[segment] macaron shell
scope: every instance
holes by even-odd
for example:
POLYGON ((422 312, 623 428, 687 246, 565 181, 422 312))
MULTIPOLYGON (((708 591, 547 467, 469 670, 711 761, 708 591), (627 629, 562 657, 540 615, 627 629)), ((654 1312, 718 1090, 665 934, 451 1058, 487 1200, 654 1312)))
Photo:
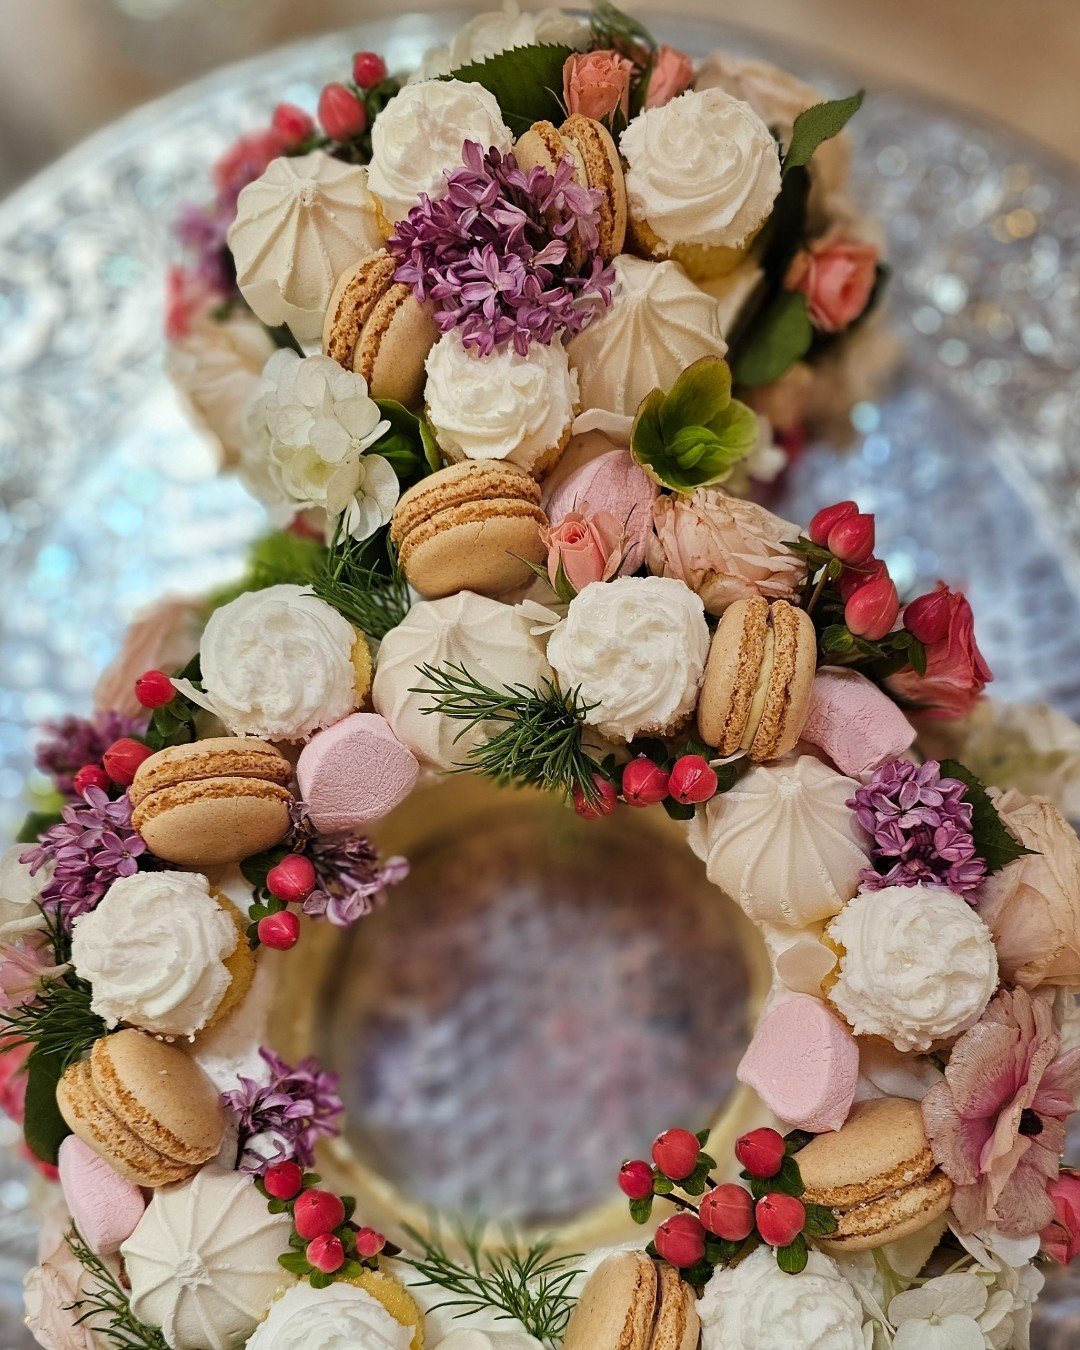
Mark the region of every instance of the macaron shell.
POLYGON ((140 1186, 123 1177, 94 1149, 76 1136, 72 1135, 64 1139, 59 1147, 58 1166, 60 1183, 71 1218, 87 1246, 98 1255, 108 1255, 118 1251, 121 1244, 133 1232, 147 1206, 140 1186))
POLYGON ((419 772, 419 763, 411 751, 399 741, 384 718, 374 713, 355 713, 314 736, 302 749, 296 769, 300 794, 308 806, 311 821, 321 834, 352 830, 384 816, 411 794, 419 772))
POLYGON ((814 1240, 822 1250, 836 1254, 851 1253, 870 1250, 912 1235, 931 1224, 948 1210, 953 1195, 953 1184, 944 1173, 937 1171, 924 1180, 903 1188, 893 1194, 839 1213, 837 1232, 814 1240))
POLYGON ((515 503, 508 509, 498 502, 480 506, 455 508, 436 520, 427 536, 416 542, 407 559, 403 554, 402 565, 410 584, 427 599, 436 599, 465 590, 493 598, 503 597, 526 586, 534 575, 529 563, 541 564, 546 555, 539 533, 546 520, 539 508, 521 508, 515 503))
POLYGON ((267 742, 248 737, 215 737, 182 745, 168 747, 150 756, 139 766, 129 792, 130 800, 137 805, 152 793, 162 788, 206 778, 233 777, 262 780, 284 786, 289 782, 292 773, 289 761, 274 747, 267 742))
POLYGON ((697 726, 702 739, 724 756, 736 753, 741 745, 765 654, 769 612, 768 601, 756 596, 734 602, 725 612, 712 638, 697 710, 697 726))
POLYGON ((923 1125, 920 1102, 904 1098, 889 1097, 864 1100, 854 1105, 843 1127, 834 1133, 819 1135, 796 1154, 808 1200, 844 1210, 880 1198, 928 1178, 937 1169, 923 1125))
POLYGON ((915 728, 896 704, 863 674, 849 668, 823 667, 817 671, 812 687, 806 719, 801 734, 802 739, 822 750, 840 771, 853 778, 872 771, 887 761, 901 757, 910 747, 915 737, 915 728))
POLYGON ((584 166, 585 185, 603 193, 599 215, 600 255, 606 263, 623 251, 627 231, 628 209, 624 175, 620 158, 613 139, 605 127, 599 122, 579 114, 574 114, 565 121, 560 129, 563 139, 570 142, 576 150, 575 158, 584 166))
POLYGON ((795 748, 806 719, 816 666, 817 638, 812 619, 805 611, 778 599, 769 606, 769 621, 773 636, 773 660, 761 719, 748 752, 750 758, 758 762, 782 757, 795 748))
POLYGON ((619 1252, 605 1259, 589 1278, 567 1324, 561 1350, 648 1350, 657 1309, 658 1279, 656 1265, 642 1252, 619 1252))
POLYGON ((354 355, 364 324, 382 294, 392 285, 397 263, 386 250, 381 250, 365 258, 339 276, 326 311, 323 333, 323 352, 347 369, 352 370, 354 355))
POLYGON ((541 499, 540 487, 525 471, 512 464, 501 461, 479 461, 468 460, 444 468, 426 477, 405 492, 395 508, 390 526, 391 541, 399 551, 413 531, 449 507, 496 500, 512 500, 539 506, 541 499))
POLYGON ((353 358, 353 370, 365 378, 371 397, 395 400, 407 406, 415 406, 421 402, 426 377, 425 364, 428 353, 438 339, 439 331, 427 307, 417 300, 408 286, 397 283, 379 300, 363 330, 353 358))
POLYGON ((649 1350, 696 1350, 700 1334, 700 1320, 696 1306, 696 1297, 692 1289, 685 1283, 676 1269, 665 1263, 657 1263, 658 1289, 658 1305, 649 1350))
POLYGON ((260 779, 221 777, 199 779, 170 786, 145 796, 133 812, 132 821, 152 853, 165 860, 195 869, 237 862, 275 846, 289 830, 292 796, 286 787, 260 779))

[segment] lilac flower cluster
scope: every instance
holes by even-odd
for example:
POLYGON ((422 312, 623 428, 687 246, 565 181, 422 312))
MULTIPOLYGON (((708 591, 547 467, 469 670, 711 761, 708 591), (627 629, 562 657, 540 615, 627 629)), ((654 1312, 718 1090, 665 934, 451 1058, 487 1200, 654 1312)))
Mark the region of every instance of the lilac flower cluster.
POLYGON ((99 764, 105 752, 117 739, 140 736, 145 729, 146 717, 132 717, 117 711, 102 711, 89 718, 71 715, 43 724, 44 735, 35 752, 37 769, 52 778, 58 791, 69 797, 76 797, 73 779, 78 770, 89 764, 99 764))
POLYGON ((418 300, 434 302, 436 322, 443 333, 460 326, 463 344, 485 355, 510 340, 523 357, 531 341, 549 345, 560 332, 571 335, 582 330, 602 307, 610 304, 614 275, 597 254, 600 192, 575 184, 573 162, 564 157, 553 176, 538 166, 526 173, 512 156, 467 140, 463 147, 464 167, 448 172, 446 195, 433 202, 426 193, 398 226, 388 245, 399 261, 395 279, 411 286, 418 300))
POLYGON ((144 841, 131 824, 132 806, 127 794, 113 801, 99 788, 89 787, 82 801, 63 807, 62 821, 48 828, 40 837, 37 845, 20 855, 20 861, 29 866, 33 875, 51 862, 54 871, 40 894, 41 906, 55 913, 65 929, 69 930, 74 919, 95 908, 116 879, 133 875, 138 870, 140 857, 145 865, 150 859, 144 841))
POLYGON ((874 890, 892 886, 940 885, 966 896, 986 877, 986 863, 977 853, 972 832, 972 807, 964 798, 966 787, 960 780, 942 777, 939 762, 931 760, 919 766, 903 760, 884 764, 847 804, 855 812, 860 825, 872 836, 875 866, 864 870, 860 879, 865 888, 874 890))
POLYGON ((319 836, 310 824, 307 805, 297 800, 291 808, 294 846, 311 860, 318 878, 315 889, 302 904, 306 915, 324 918, 337 927, 348 927, 384 902, 386 888, 400 882, 408 875, 409 863, 404 857, 393 857, 383 861, 368 838, 357 836, 319 836))
POLYGON ((282 1161, 294 1160, 305 1168, 313 1164, 315 1143, 321 1137, 334 1137, 341 1131, 338 1119, 345 1109, 337 1091, 338 1074, 320 1069, 316 1059, 310 1058, 292 1067, 264 1045, 258 1052, 269 1068, 269 1080, 264 1083, 242 1075, 238 1077, 239 1087, 222 1095, 225 1105, 238 1115, 240 1170, 261 1175, 270 1167, 282 1161))

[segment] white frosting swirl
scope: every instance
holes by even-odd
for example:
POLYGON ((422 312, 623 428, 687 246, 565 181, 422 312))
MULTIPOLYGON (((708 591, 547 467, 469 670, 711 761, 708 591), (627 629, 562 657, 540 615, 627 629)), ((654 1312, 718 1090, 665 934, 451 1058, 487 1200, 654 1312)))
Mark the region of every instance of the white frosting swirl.
POLYGON ((513 136, 503 122, 497 99, 480 85, 456 80, 434 80, 405 86, 384 108, 372 126, 372 156, 369 168, 369 184, 390 221, 402 220, 423 192, 434 198, 442 196, 445 188, 444 171, 461 166, 463 143, 468 140, 506 152, 512 148, 513 136))
POLYGON ((323 1289, 314 1289, 307 1283, 295 1285, 273 1304, 265 1321, 258 1326, 247 1344, 249 1350, 307 1350, 310 1346, 324 1350, 409 1350, 412 1332, 389 1313, 382 1304, 364 1289, 336 1281, 323 1289))
POLYGON ((236 924, 210 893, 207 877, 187 871, 140 872, 114 882, 96 909, 74 920, 71 957, 77 974, 92 985, 91 1007, 111 1027, 121 1022, 164 1036, 192 1036, 211 1018, 229 988, 231 976, 224 962, 240 941, 236 924))
POLYGON ((571 425, 578 396, 578 382, 559 339, 548 345, 532 343, 523 357, 509 343, 485 356, 463 345, 459 329, 444 333, 428 355, 426 394, 428 411, 439 445, 451 459, 507 459, 528 471, 564 439, 571 425))
POLYGON ((628 741, 640 733, 670 731, 693 710, 702 680, 709 647, 709 633, 701 600, 679 580, 651 577, 621 577, 613 581, 589 583, 571 602, 566 617, 551 636, 547 654, 564 690, 578 688, 585 703, 594 705, 585 716, 605 737, 628 741))
POLYGON ((636 220, 645 222, 667 247, 686 245, 740 248, 765 220, 780 189, 780 166, 777 146, 763 120, 746 104, 717 88, 683 93, 662 107, 645 110, 630 122, 620 139, 620 149, 627 162, 626 184, 631 213, 636 220))
POLYGON ((727 351, 720 303, 691 282, 679 265, 671 261, 655 262, 620 254, 614 261, 616 281, 611 307, 601 312, 567 347, 569 358, 578 375, 582 407, 633 417, 643 399, 657 387, 667 392, 685 368, 705 355, 724 357, 727 351))
POLYGON ((20 934, 45 927, 45 917, 38 904, 41 891, 48 882, 53 872, 53 863, 49 863, 32 876, 29 866, 19 861, 20 855, 28 850, 27 844, 15 844, 0 854, 0 940, 10 942, 20 934))
POLYGON ((937 1041, 957 1036, 977 1021, 998 984, 997 958, 990 931, 980 917, 960 896, 942 886, 888 887, 856 895, 829 925, 827 936, 843 949, 837 981, 828 996, 858 1035, 876 1035, 891 1041, 897 1050, 926 1052, 937 1041))
POLYGON ((207 706, 221 718, 231 732, 274 740, 296 740, 341 719, 358 707, 351 653, 357 637, 352 627, 338 612, 304 587, 282 584, 243 594, 213 613, 201 641, 201 668, 207 706))
POLYGON ((702 1350, 820 1350, 867 1350, 870 1335, 864 1334, 862 1306, 857 1295, 834 1260, 811 1248, 805 1269, 795 1276, 781 1271, 770 1247, 760 1246, 736 1266, 718 1271, 710 1281, 696 1307, 702 1323, 702 1350))
POLYGON ((502 8, 477 14, 457 32, 449 46, 432 48, 425 52, 418 72, 412 79, 431 79, 449 74, 467 64, 484 60, 512 48, 549 43, 581 48, 588 44, 590 31, 587 23, 554 7, 522 13, 517 0, 504 0, 502 8))

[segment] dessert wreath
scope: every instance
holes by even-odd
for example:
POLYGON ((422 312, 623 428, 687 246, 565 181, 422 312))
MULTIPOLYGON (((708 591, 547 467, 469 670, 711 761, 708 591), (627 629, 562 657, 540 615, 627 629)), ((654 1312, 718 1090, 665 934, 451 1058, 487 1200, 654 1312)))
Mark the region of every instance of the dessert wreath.
POLYGON ((804 532, 738 493, 766 475, 771 435, 745 399, 805 410, 807 383, 836 381, 837 337, 866 311, 877 255, 841 232, 837 188, 823 162, 859 98, 828 104, 778 71, 717 54, 698 68, 604 4, 586 25, 554 11, 482 15, 400 87, 372 52, 355 56, 352 84, 324 88, 316 125, 290 106, 221 162, 199 270, 173 276, 172 362, 196 409, 285 528, 258 544, 239 584, 200 602, 166 601, 137 621, 96 693, 98 712, 48 728, 38 761, 53 783, 0 872, 5 1106, 22 1118, 28 1152, 61 1183, 63 1202, 26 1289, 28 1322, 43 1345, 490 1350, 732 1350, 1025 1346, 1041 1255, 1067 1262, 1080 1245, 1080 1183, 1059 1165, 1080 1076, 1072 995, 1080 985, 1080 842, 1051 799, 1026 793, 1049 713, 1008 713, 1000 788, 986 788, 988 668, 976 645, 969 602, 944 584, 903 604, 875 545, 874 519, 848 500, 822 508, 804 532), (772 986, 739 1073, 760 1097, 760 1124, 714 1160, 708 1135, 674 1127, 618 1173, 636 1223, 661 1219, 650 1242, 584 1254, 406 1229, 386 1237, 312 1171, 317 1146, 342 1126, 335 1076, 311 1060, 289 1065, 263 1041, 267 1000, 310 921, 350 927, 407 873, 364 834, 432 776, 459 771, 560 794, 583 818, 660 808, 684 824, 709 879, 756 923, 771 960, 772 986))

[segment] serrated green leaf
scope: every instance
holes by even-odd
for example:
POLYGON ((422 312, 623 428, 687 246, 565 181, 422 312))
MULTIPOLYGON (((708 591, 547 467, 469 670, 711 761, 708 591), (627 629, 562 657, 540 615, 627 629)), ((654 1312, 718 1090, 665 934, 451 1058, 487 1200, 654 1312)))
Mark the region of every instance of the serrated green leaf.
POLYGON ((58 1053, 42 1054, 36 1049, 29 1054, 26 1067, 27 1079, 25 1099, 23 1129, 26 1143, 35 1156, 47 1163, 55 1165, 60 1144, 71 1131, 60 1112, 56 1099, 56 1088, 64 1068, 64 1056, 58 1053))
POLYGON ((1023 856, 1031 856, 1035 851, 1028 849, 1017 841, 1003 823, 981 780, 956 760, 944 760, 939 763, 942 777, 957 779, 965 784, 964 799, 972 805, 972 831, 976 852, 986 863, 989 874, 993 874, 1023 856))
POLYGON ((486 59, 461 66, 443 78, 480 84, 497 98, 505 124, 518 136, 538 121, 545 120, 560 124, 566 114, 561 102, 563 65, 574 49, 568 46, 555 44, 536 44, 509 49, 486 59))
POLYGON ((653 1206, 653 1196, 630 1201, 629 1208, 630 1216, 635 1223, 644 1224, 649 1221, 653 1206))
POLYGON ((808 164, 821 144, 839 134, 862 104, 865 92, 861 90, 848 98, 821 103, 807 109, 796 118, 790 143, 783 161, 783 171, 808 164))
POLYGON ((836 1216, 830 1208, 817 1204, 809 1203, 805 1205, 806 1217, 805 1232, 811 1236, 816 1237, 824 1236, 836 1231, 838 1226, 836 1216))
POLYGON ((734 372, 735 383, 746 388, 770 383, 779 378, 807 353, 813 340, 813 329, 808 313, 806 296, 796 291, 781 291, 756 319, 737 357, 734 372))
POLYGON ((683 371, 667 394, 656 388, 641 403, 631 431, 631 447, 634 459, 660 485, 686 494, 699 487, 722 482, 757 443, 760 428, 754 412, 731 396, 731 372, 724 360, 705 356, 683 371))
POLYGON ((787 1274, 798 1274, 807 1266, 808 1252, 806 1241, 803 1235, 799 1233, 794 1241, 786 1246, 775 1249, 775 1255, 778 1267, 787 1274))

